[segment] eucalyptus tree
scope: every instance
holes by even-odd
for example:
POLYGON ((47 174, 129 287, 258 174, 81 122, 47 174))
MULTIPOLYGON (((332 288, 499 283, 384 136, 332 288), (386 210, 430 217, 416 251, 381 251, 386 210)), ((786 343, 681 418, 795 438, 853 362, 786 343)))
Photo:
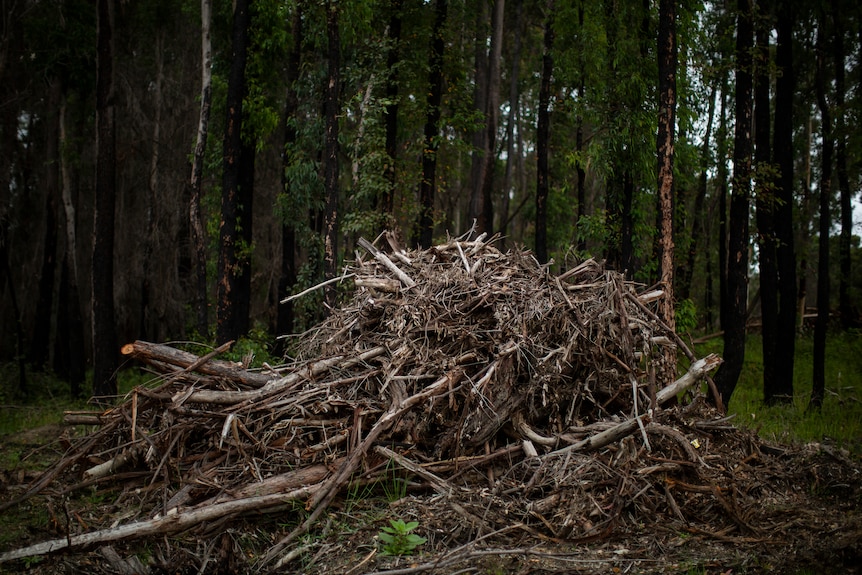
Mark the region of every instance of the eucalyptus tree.
POLYGON ((751 2, 747 0, 738 0, 736 6, 737 14, 735 64, 735 111, 732 191, 728 224, 728 239, 725 289, 722 295, 722 325, 724 332, 724 362, 716 373, 715 382, 723 403, 727 405, 738 381, 744 361, 746 333, 748 270, 749 210, 752 145, 752 83, 753 19, 751 2))
POLYGON ((539 94, 537 131, 536 132, 537 182, 536 186, 535 245, 536 257, 540 263, 548 262, 547 227, 547 206, 550 186, 549 177, 549 145, 551 85, 553 69, 554 12, 555 0, 548 0, 545 9, 545 16, 541 82, 539 94))
POLYGON ((96 144, 97 152, 94 221, 94 235, 91 277, 92 283, 93 367, 93 397, 104 401, 117 394, 116 372, 118 363, 118 344, 115 326, 114 301, 114 251, 116 187, 116 148, 114 56, 114 38, 113 3, 108 0, 99 0, 97 4, 98 17, 96 111, 96 144))

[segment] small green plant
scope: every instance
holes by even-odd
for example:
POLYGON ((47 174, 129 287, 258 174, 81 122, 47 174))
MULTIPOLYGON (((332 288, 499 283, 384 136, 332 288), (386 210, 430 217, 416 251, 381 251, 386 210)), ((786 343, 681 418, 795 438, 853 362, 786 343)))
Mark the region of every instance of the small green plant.
POLYGON ((425 543, 427 539, 411 532, 419 525, 417 521, 405 522, 399 519, 397 520, 390 520, 390 526, 382 528, 378 536, 383 543, 382 554, 390 556, 397 556, 410 555, 419 546, 425 543))

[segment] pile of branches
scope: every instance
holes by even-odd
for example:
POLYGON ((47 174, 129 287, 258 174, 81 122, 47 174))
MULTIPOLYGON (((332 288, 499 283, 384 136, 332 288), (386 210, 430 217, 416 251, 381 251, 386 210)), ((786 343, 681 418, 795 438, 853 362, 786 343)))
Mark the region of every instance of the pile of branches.
POLYGON ((448 541, 515 530, 544 540, 601 540, 629 524, 648 524, 663 516, 684 519, 718 510, 729 528, 751 533, 737 498, 739 487, 718 484, 717 467, 708 463, 717 437, 734 429, 693 390, 685 407, 664 408, 721 362, 717 355, 698 359, 657 314, 661 290, 643 290, 591 258, 556 276, 525 250, 502 252, 484 239, 454 239, 423 251, 404 251, 388 234, 379 246, 362 239, 363 254, 338 280, 353 287, 352 299, 318 327, 296 339, 292 360, 256 371, 216 358, 223 348, 201 357, 169 346, 135 341, 122 352, 161 374, 151 385, 135 388, 122 403, 101 413, 67 413, 67 423, 97 425, 98 429, 73 444, 59 462, 29 487, 22 500, 60 482, 67 493, 86 487, 121 487, 115 504, 126 512, 112 527, 88 531, 70 524, 67 537, 0 554, 0 561, 58 551, 196 529, 210 533, 245 515, 304 507, 308 518, 267 551, 262 564, 274 564, 350 486, 380 481, 395 464, 417 486, 432 492, 442 515, 454 513, 462 527, 448 541), (676 353, 687 356, 686 373, 677 378, 676 353))

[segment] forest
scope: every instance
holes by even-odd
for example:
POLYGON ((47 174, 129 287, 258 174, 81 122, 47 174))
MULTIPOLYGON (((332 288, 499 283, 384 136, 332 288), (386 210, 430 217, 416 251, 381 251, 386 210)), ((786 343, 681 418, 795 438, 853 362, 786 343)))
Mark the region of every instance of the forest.
POLYGON ((425 248, 450 236, 485 234, 501 247, 525 246, 553 272, 593 257, 646 287, 660 285, 667 297, 663 319, 680 332, 723 335, 724 363, 714 377, 723 401, 729 400, 743 366, 747 330, 763 333, 763 390, 765 403, 781 403, 793 395, 793 355, 800 330, 814 332, 814 406, 823 399, 826 332, 859 328, 862 286, 858 219, 862 173, 862 65, 862 4, 848 0, 744 0, 709 2, 690 0, 238 0, 165 1, 3 0, 0 50, 0 360, 20 364, 19 392, 27 394, 26 369, 48 369, 69 381, 73 395, 115 396, 121 346, 132 341, 203 341, 219 344, 253 334, 270 342, 275 354, 290 353, 290 334, 304 334, 339 304, 339 282, 282 305, 286 297, 340 276, 363 239, 373 240, 388 229, 402 246, 425 248))

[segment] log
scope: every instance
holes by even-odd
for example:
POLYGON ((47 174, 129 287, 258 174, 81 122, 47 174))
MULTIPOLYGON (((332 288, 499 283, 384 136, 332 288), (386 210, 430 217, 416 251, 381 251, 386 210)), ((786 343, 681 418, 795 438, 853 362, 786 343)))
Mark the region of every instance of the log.
POLYGON ((65 549, 74 549, 128 539, 181 532, 206 521, 212 521, 233 514, 255 511, 264 511, 269 508, 277 507, 288 502, 308 497, 321 488, 322 483, 300 488, 288 493, 279 493, 207 505, 178 513, 83 534, 79 535, 71 535, 65 538, 51 540, 0 554, 0 563, 23 558, 45 555, 65 549))
POLYGON ((690 366, 689 371, 673 383, 658 391, 656 395, 656 402, 661 405, 670 399, 697 382, 710 371, 718 367, 724 361, 716 354, 710 354, 703 358, 697 360, 690 366))
POLYGON ((179 367, 186 371, 195 371, 207 375, 221 377, 238 382, 249 387, 260 388, 279 376, 248 371, 235 363, 222 360, 211 359, 201 362, 202 357, 165 345, 152 343, 138 340, 132 343, 126 344, 121 350, 122 354, 147 363, 159 362, 179 367))

